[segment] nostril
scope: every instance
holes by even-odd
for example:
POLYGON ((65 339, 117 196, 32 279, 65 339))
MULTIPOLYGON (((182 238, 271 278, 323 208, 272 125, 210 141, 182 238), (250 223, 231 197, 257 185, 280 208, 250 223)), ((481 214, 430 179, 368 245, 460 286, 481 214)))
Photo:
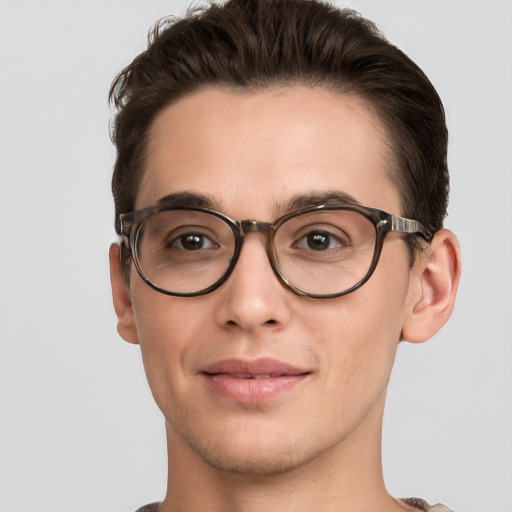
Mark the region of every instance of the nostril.
MULTIPOLYGON (((227 323, 227 325, 234 326, 238 325, 236 321, 232 320, 228 320, 227 323)), ((271 319, 263 323, 266 324, 270 324, 270 325, 278 323, 277 322, 277 321, 273 319, 271 319)))

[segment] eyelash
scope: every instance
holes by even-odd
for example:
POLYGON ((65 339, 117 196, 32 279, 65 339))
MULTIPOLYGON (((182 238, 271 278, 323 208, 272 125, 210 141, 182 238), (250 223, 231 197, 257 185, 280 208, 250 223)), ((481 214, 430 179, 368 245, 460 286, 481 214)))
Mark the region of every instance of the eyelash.
POLYGON ((173 239, 169 245, 173 247, 180 245, 179 249, 188 252, 192 252, 195 250, 203 250, 213 248, 217 245, 209 238, 209 237, 201 233, 191 232, 189 233, 185 233, 178 236, 173 239), (210 246, 206 248, 202 246, 197 249, 188 249, 183 246, 183 241, 190 237, 196 237, 201 238, 201 242, 208 241, 210 246))
POLYGON ((316 251, 333 249, 343 247, 346 245, 339 237, 328 231, 320 229, 316 229, 302 235, 294 244, 296 248, 307 250, 311 250, 316 251), (328 245, 325 249, 322 247, 301 247, 302 242, 310 243, 310 242, 314 241, 314 237, 318 237, 319 236, 323 237, 328 240, 328 245), (332 243, 336 243, 335 247, 331 247, 332 243))

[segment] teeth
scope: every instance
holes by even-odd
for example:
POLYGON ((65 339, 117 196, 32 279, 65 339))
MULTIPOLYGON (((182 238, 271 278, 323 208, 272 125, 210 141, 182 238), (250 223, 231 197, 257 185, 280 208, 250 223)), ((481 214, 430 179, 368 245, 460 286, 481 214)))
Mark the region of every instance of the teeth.
POLYGON ((232 374, 231 376, 232 378, 241 379, 258 379, 256 380, 262 379, 266 379, 270 378, 270 374, 261 374, 257 375, 245 374, 232 374))

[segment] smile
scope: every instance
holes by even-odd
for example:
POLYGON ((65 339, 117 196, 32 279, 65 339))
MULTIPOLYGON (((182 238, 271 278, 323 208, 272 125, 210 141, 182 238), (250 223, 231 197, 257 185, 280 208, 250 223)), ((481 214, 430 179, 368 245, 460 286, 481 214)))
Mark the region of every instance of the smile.
POLYGON ((208 366, 200 372, 214 392, 231 401, 247 404, 254 404, 267 401, 293 389, 307 378, 311 372, 304 370, 274 359, 262 359, 250 361, 235 359, 230 359, 217 362, 208 366))

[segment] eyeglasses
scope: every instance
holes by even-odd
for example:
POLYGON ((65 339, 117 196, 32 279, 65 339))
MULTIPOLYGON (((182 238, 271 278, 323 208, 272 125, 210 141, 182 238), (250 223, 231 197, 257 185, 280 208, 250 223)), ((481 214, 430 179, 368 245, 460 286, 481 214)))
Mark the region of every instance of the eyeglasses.
POLYGON ((313 298, 332 298, 347 294, 361 287, 371 276, 377 265, 385 237, 390 231, 418 235, 428 242, 432 241, 433 233, 419 222, 392 215, 377 209, 351 204, 310 206, 283 216, 271 223, 248 220, 235 220, 215 210, 199 207, 153 206, 118 216, 117 231, 124 238, 136 268, 142 279, 152 288, 164 294, 185 297, 207 294, 221 286, 230 276, 240 255, 245 235, 251 233, 267 234, 266 252, 273 271, 282 284, 298 295, 313 298))

